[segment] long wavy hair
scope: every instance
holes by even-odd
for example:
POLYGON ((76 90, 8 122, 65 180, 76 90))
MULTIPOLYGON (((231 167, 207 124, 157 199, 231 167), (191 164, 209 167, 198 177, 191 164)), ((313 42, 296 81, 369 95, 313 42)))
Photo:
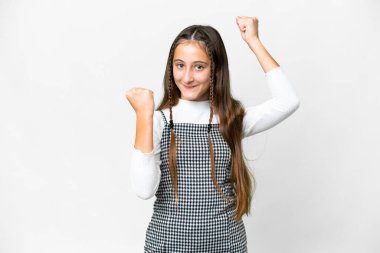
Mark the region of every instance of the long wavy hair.
POLYGON ((196 25, 192 25, 181 31, 174 40, 170 48, 163 82, 164 88, 164 95, 162 100, 157 109, 161 110, 169 107, 170 115, 170 128, 169 167, 172 186, 178 208, 178 185, 176 163, 176 136, 174 131, 173 122, 172 107, 178 104, 179 99, 181 96, 180 91, 176 85, 173 76, 173 62, 174 52, 177 46, 181 43, 190 40, 198 41, 203 46, 211 61, 210 90, 210 114, 208 130, 208 141, 211 163, 211 173, 212 181, 216 189, 225 197, 216 179, 214 151, 210 132, 213 115, 215 112, 219 117, 219 129, 221 134, 231 149, 231 170, 230 179, 235 196, 235 219, 240 220, 244 214, 250 214, 251 201, 256 187, 255 178, 248 168, 243 157, 242 143, 243 133, 243 119, 245 112, 244 108, 240 102, 232 97, 230 89, 230 81, 227 55, 223 41, 218 31, 214 28, 210 26, 196 25))

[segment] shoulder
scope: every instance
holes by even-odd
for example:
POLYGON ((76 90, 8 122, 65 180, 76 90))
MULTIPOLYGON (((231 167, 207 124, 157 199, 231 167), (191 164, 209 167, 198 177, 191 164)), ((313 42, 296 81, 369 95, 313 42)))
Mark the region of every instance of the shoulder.
POLYGON ((156 113, 158 118, 160 118, 160 119, 165 126, 166 121, 167 122, 169 122, 170 113, 169 112, 169 108, 165 108, 161 110, 156 110, 155 113, 156 113))
POLYGON ((161 132, 163 129, 166 123, 165 119, 161 111, 159 110, 155 110, 153 116, 153 125, 154 131, 161 132))

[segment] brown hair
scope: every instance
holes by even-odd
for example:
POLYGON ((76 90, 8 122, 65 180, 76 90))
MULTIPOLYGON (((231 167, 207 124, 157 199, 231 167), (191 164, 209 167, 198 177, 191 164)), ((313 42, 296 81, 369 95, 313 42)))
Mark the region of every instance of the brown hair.
POLYGON ((170 126, 169 169, 174 193, 178 207, 178 192, 176 162, 176 136, 174 132, 172 110, 172 106, 177 105, 180 97, 180 91, 174 83, 173 74, 173 58, 176 47, 185 40, 192 40, 199 41, 205 48, 211 62, 210 89, 210 114, 208 132, 208 142, 212 169, 211 172, 212 181, 216 189, 225 197, 216 179, 214 154, 210 131, 213 114, 217 113, 220 120, 219 125, 219 129, 223 137, 228 144, 231 150, 231 173, 230 177, 232 185, 236 198, 236 220, 240 220, 244 214, 249 214, 250 210, 251 202, 256 186, 255 178, 248 168, 243 158, 242 141, 243 135, 242 131, 243 127, 243 119, 245 112, 244 108, 240 102, 232 97, 230 89, 230 81, 227 55, 224 44, 220 35, 216 29, 210 26, 196 25, 192 25, 181 31, 174 40, 170 49, 163 82, 164 88, 164 95, 160 104, 157 109, 160 110, 167 108, 170 110, 170 118, 169 122, 170 126))

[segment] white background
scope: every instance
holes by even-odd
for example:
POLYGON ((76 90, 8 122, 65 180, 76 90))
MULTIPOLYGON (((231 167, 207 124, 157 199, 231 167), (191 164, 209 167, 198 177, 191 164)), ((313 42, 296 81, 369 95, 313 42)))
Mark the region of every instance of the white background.
POLYGON ((145 233, 152 212, 154 198, 142 201, 131 191, 128 175, 129 160, 134 141, 135 122, 134 113, 124 96, 126 90, 134 86, 142 86, 154 90, 156 105, 161 98, 163 74, 170 45, 177 34, 185 27, 194 24, 212 25, 221 33, 228 53, 234 96, 248 106, 260 103, 270 98, 263 71, 254 55, 241 38, 235 22, 236 15, 256 16, 259 20, 259 35, 265 47, 283 68, 301 100, 301 106, 293 115, 275 127, 248 139, 244 143, 247 156, 256 160, 249 162, 258 183, 250 217, 244 216, 250 253, 327 253, 380 252, 379 153, 380 106, 379 49, 380 2, 375 0, 357 1, 339 0, 303 1, 299 0, 233 1, 130 1, 112 0, 20 1, 0 0, 0 253, 143 252, 145 233))

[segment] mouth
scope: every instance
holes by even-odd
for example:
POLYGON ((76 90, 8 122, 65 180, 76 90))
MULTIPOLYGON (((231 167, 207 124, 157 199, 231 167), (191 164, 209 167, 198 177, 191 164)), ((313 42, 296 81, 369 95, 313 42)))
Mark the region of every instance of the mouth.
POLYGON ((183 84, 184 87, 188 89, 191 89, 197 86, 193 85, 187 85, 183 84))

